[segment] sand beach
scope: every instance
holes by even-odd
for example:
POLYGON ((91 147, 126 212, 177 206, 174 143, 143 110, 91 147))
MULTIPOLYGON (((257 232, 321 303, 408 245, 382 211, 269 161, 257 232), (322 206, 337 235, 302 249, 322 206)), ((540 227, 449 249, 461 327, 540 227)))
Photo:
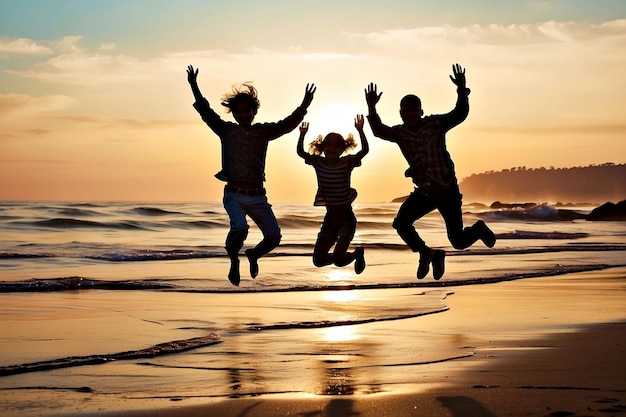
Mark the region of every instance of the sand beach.
MULTIPOLYGON (((626 412, 626 312, 624 305, 624 280, 626 269, 620 268, 523 281, 509 282, 477 287, 458 287, 446 301, 451 309, 443 313, 420 318, 420 330, 426 339, 435 334, 468 350, 471 355, 457 360, 415 366, 418 370, 399 386, 381 384, 381 393, 337 395, 338 387, 334 387, 336 395, 299 395, 279 394, 248 398, 234 398, 185 406, 186 400, 157 402, 144 410, 120 410, 92 415, 121 416, 371 416, 476 416, 618 416, 626 412)), ((338 362, 329 374, 350 373, 338 362)), ((403 324, 389 322, 388 330, 402 332, 403 324)), ((406 373, 407 367, 399 367, 393 372, 406 373)), ((418 347, 422 341, 418 338, 412 342, 418 347)), ((393 350, 395 346, 385 344, 386 348, 393 350)), ((359 384, 348 379, 346 384, 359 384)))

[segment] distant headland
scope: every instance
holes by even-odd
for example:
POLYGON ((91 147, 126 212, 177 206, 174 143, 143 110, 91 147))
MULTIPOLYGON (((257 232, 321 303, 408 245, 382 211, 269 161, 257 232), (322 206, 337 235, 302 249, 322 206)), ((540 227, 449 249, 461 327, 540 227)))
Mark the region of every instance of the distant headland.
POLYGON ((473 200, 482 201, 514 201, 569 202, 588 202, 596 204, 608 201, 620 201, 626 198, 626 164, 605 163, 601 165, 593 165, 581 167, 563 168, 536 168, 516 167, 499 171, 490 171, 478 174, 474 174, 462 180, 459 185, 465 201, 473 200))
POLYGON ((626 199, 626 164, 605 163, 601 165, 593 165, 581 167, 563 168, 535 168, 517 167, 495 172, 491 171, 472 175, 462 180, 459 185, 465 201, 473 200, 486 202, 501 201, 577 202, 586 202, 598 204, 608 201, 620 201, 626 199))

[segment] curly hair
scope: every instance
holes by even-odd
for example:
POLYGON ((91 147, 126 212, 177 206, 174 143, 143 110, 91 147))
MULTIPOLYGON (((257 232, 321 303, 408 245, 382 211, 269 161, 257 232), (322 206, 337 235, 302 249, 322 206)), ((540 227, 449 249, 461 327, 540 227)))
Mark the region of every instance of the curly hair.
POLYGON ((247 104, 256 114, 256 112, 260 106, 260 102, 255 87, 248 83, 245 83, 233 86, 231 92, 226 94, 222 98, 221 105, 227 108, 227 112, 231 112, 238 104, 243 103, 247 104))
POLYGON ((309 152, 314 155, 321 155, 324 151, 326 141, 330 138, 335 137, 339 138, 343 144, 344 153, 355 148, 357 144, 352 134, 349 134, 345 140, 339 133, 331 132, 324 137, 320 135, 313 141, 309 145, 309 152))

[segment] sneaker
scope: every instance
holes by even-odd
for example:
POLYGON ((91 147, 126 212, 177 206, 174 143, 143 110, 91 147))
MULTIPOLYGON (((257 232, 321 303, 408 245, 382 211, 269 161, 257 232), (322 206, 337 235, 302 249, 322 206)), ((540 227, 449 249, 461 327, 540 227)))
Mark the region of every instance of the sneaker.
POLYGON ((240 278, 239 265, 240 264, 239 259, 231 259, 231 265, 230 270, 228 276, 229 281, 235 286, 238 286, 240 282, 240 278))
POLYGON ((486 246, 490 248, 494 247, 496 240, 495 234, 492 231, 485 223, 483 220, 478 220, 475 225, 476 229, 479 231, 480 235, 479 235, 481 240, 486 246))
POLYGON ((253 249, 249 249, 244 252, 245 253, 249 261, 250 269, 250 274, 253 279, 258 275, 259 271, 258 262, 258 258, 256 258, 253 254, 253 249))
POLYGON ((435 251, 429 248, 427 252, 420 253, 419 265, 418 263, 417 278, 419 279, 424 279, 429 272, 430 268, 430 264, 433 258, 435 251))
POLYGON ((432 262, 434 279, 437 280, 441 279, 444 274, 445 270, 445 250, 435 250, 432 258, 432 262))
POLYGON ((356 274, 361 274, 364 270, 366 266, 366 264, 364 256, 364 249, 361 247, 357 247, 354 252, 355 258, 355 263, 354 267, 356 274))

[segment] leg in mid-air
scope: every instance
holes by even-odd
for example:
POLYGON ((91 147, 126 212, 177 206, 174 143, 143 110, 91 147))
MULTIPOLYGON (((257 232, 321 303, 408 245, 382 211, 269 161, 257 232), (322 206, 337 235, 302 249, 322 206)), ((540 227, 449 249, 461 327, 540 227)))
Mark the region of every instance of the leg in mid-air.
POLYGON ((238 255, 248 234, 248 225, 245 216, 245 211, 239 203, 236 194, 230 193, 226 193, 223 200, 225 208, 230 220, 230 229, 226 238, 225 248, 231 262, 228 278, 233 285, 238 286, 240 282, 239 261, 238 255))
POLYGON ((417 272, 417 279, 423 279, 427 275, 430 269, 430 264, 433 263, 433 267, 436 271, 435 276, 439 278, 443 275, 445 256, 445 252, 440 250, 435 250, 429 247, 421 238, 414 226, 415 221, 437 208, 435 202, 425 195, 420 189, 416 189, 402 204, 393 222, 393 226, 396 230, 398 234, 412 251, 420 254, 417 272))
POLYGON ((282 238, 281 231, 274 213, 265 196, 256 196, 250 201, 246 207, 246 211, 252 220, 256 223, 263 235, 263 239, 253 248, 245 250, 245 253, 249 261, 250 267, 250 274, 253 279, 259 274, 258 259, 270 252, 278 246, 282 238))

